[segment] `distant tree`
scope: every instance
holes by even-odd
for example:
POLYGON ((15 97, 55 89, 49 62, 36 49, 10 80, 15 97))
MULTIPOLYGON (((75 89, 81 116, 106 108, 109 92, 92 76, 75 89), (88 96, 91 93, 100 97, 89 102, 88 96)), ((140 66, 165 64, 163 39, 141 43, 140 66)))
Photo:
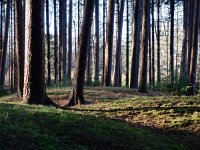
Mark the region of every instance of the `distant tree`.
POLYGON ((79 53, 78 51, 76 62, 74 74, 74 78, 73 85, 70 98, 69 99, 69 103, 66 105, 70 106, 78 104, 84 104, 85 102, 83 92, 85 76, 85 72, 87 59, 87 53, 90 41, 91 34, 91 28, 92 24, 94 7, 95 3, 95 0, 86 0, 85 5, 84 15, 82 25, 80 37, 79 48, 79 53))
POLYGON ((152 14, 151 12, 152 16, 152 61, 151 70, 152 68, 151 73, 152 73, 151 77, 151 81, 153 88, 155 85, 155 38, 154 34, 155 34, 154 26, 155 22, 154 15, 154 0, 152 0, 152 8, 151 6, 152 14))
POLYGON ((112 56, 113 42, 113 38, 114 22, 114 18, 115 12, 114 14, 115 8, 115 2, 113 0, 109 0, 108 3, 108 12, 107 23, 106 40, 105 57, 104 75, 104 86, 111 86, 111 79, 112 63, 112 56))
POLYGON ((47 96, 46 92, 45 79, 45 53, 43 44, 44 40, 44 14, 43 16, 44 10, 44 1, 42 0, 28 0, 30 1, 26 1, 26 7, 25 12, 26 16, 25 29, 25 55, 24 82, 23 99, 24 103, 33 104, 50 104, 50 101, 51 102, 47 96))
POLYGON ((16 50, 17 68, 17 80, 17 92, 19 97, 21 97, 23 96, 24 78, 24 56, 25 51, 24 47, 25 39, 25 33, 24 35, 25 30, 24 23, 25 23, 24 12, 24 8, 22 2, 22 0, 17 0, 19 1, 14 1, 15 5, 15 19, 16 17, 15 24, 15 34, 16 40, 15 38, 16 46, 16 50))
POLYGON ((138 91, 141 92, 146 93, 147 91, 147 64, 148 50, 149 30, 150 14, 150 0, 145 0, 143 3, 143 20, 142 27, 143 25, 142 35, 142 39, 141 56, 141 67, 140 71, 139 84, 138 91))
POLYGON ((127 0, 127 1, 126 5, 127 3, 126 9, 127 7, 126 14, 127 12, 126 17, 127 24, 126 29, 126 35, 127 33, 126 38, 126 87, 130 86, 129 85, 129 0, 127 0))
POLYGON ((11 1, 9 0, 7 0, 6 16, 5 32, 4 37, 3 52, 2 57, 1 70, 0 83, 0 87, 3 87, 5 83, 5 72, 6 62, 7 52, 8 48, 7 50, 8 42, 9 29, 10 23, 10 13, 11 1))
POLYGON ((131 67, 131 75, 130 84, 130 88, 137 88, 138 86, 138 79, 139 65, 139 61, 140 45, 141 28, 142 17, 141 16, 142 1, 140 0, 135 0, 134 3, 134 12, 135 10, 134 17, 134 24, 135 22, 134 27, 133 46, 131 67))
POLYGON ((161 75, 160 60, 160 0, 157 0, 157 79, 158 85, 161 81, 161 75))

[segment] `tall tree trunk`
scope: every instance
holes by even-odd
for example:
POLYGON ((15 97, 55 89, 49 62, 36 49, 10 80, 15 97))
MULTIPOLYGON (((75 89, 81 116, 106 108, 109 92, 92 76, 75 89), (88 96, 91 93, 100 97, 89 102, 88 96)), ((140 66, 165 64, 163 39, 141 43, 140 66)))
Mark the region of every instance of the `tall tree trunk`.
POLYGON ((183 43, 182 48, 181 61, 180 76, 180 83, 187 82, 188 77, 186 76, 188 75, 187 72, 187 58, 188 46, 187 44, 188 40, 189 22, 189 0, 186 0, 182 3, 184 3, 184 11, 183 30, 184 33, 183 38, 183 43))
POLYGON ((47 85, 50 86, 51 84, 51 58, 50 54, 51 56, 50 52, 51 54, 50 47, 50 35, 49 26, 50 28, 49 21, 49 0, 46 0, 46 25, 47 39, 47 67, 48 65, 47 69, 48 67, 47 72, 47 85))
POLYGON ((96 0, 95 9, 95 38, 96 36, 95 40, 96 38, 95 49, 95 60, 94 58, 95 64, 95 69, 94 67, 95 73, 95 83, 98 84, 99 84, 99 0, 96 0))
POLYGON ((24 103, 33 104, 48 104, 51 102, 50 101, 47 96, 46 92, 45 81, 45 55, 43 41, 44 43, 44 14, 43 16, 44 10, 44 1, 42 0, 28 0, 30 1, 26 1, 26 10, 25 8, 26 13, 25 34, 25 63, 24 80, 24 84, 23 99, 24 103))
POLYGON ((121 50, 122 34, 123 22, 123 18, 124 6, 125 0, 121 0, 121 1, 120 5, 121 3, 120 9, 118 23, 118 35, 117 39, 116 52, 116 60, 115 69, 114 84, 116 87, 120 87, 121 85, 121 72, 120 74, 121 68, 121 50))
POLYGON ((158 15, 157 24, 157 31, 158 29, 157 34, 157 81, 159 85, 161 81, 161 77, 160 62, 160 0, 157 0, 157 17, 158 15))
POLYGON ((149 31, 150 13, 149 15, 150 11, 150 0, 145 0, 143 3, 143 22, 142 39, 141 56, 141 67, 139 81, 139 86, 138 91, 141 92, 146 93, 147 91, 147 65, 148 49, 149 31))
POLYGON ((134 29, 134 34, 133 41, 134 39, 133 46, 132 56, 131 69, 131 73, 130 88, 137 88, 138 86, 138 79, 139 65, 139 61, 140 45, 140 41, 141 29, 141 25, 140 27, 142 20, 141 13, 142 1, 140 0, 135 0, 134 3, 134 11, 135 9, 134 18, 134 24, 135 22, 134 29))
POLYGON ((71 81, 71 73, 72 59, 72 6, 73 8, 72 4, 72 0, 70 0, 69 3, 69 20, 68 24, 69 22, 68 29, 68 79, 70 83, 71 81))
POLYGON ((170 65, 171 79, 171 83, 174 83, 174 6, 175 8, 174 4, 174 0, 170 0, 170 6, 171 20, 171 28, 170 43, 170 65))
POLYGON ((1 65, 2 67, 1 62, 2 64, 2 59, 3 49, 2 51, 3 43, 3 3, 4 2, 0 1, 0 5, 1 3, 0 8, 1 8, 0 15, 0 20, 1 18, 0 23, 0 71, 1 69, 1 65))
POLYGON ((111 79, 112 63, 112 56, 113 42, 113 38, 114 22, 114 16, 115 6, 115 2, 113 0, 109 0, 108 13, 107 22, 106 41, 105 56, 105 60, 104 77, 104 86, 111 86, 111 79))
MULTIPOLYGON (((195 86, 196 79, 197 65, 198 48, 198 40, 199 32, 198 34, 199 28, 199 17, 200 9, 199 11, 200 6, 200 2, 199 0, 195 0, 194 10, 195 12, 193 17, 194 19, 194 24, 192 28, 193 28, 193 32, 192 49, 191 58, 190 67, 191 65, 190 72, 190 83, 191 83, 193 87, 195 86)), ((193 88, 192 87, 193 93, 192 93, 194 96, 194 88, 193 88)))
POLYGON ((5 32, 4 38, 3 51, 2 57, 2 61, 1 66, 2 64, 1 71, 0 82, 0 86, 3 87, 5 83, 5 75, 6 59, 7 52, 8 38, 9 31, 10 19, 10 8, 11 4, 10 2, 12 1, 8 0, 7 1, 6 16, 5 32))
POLYGON ((63 76, 64 84, 66 84, 67 78, 67 59, 66 61, 67 53, 67 42, 66 44, 67 40, 66 41, 67 37, 67 21, 66 6, 66 0, 62 0, 62 43, 63 43, 62 45, 63 49, 62 54, 63 52, 63 60, 62 58, 63 62, 63 67, 62 65, 63 71, 63 76))
POLYGON ((129 85, 129 0, 127 0, 127 4, 126 2, 127 6, 126 5, 127 10, 126 12, 127 14, 126 13, 127 17, 126 20, 127 18, 127 24, 126 31, 127 29, 126 33, 127 31, 126 40, 126 87, 130 86, 129 85))
POLYGON ((79 104, 84 104, 85 102, 83 94, 84 83, 85 77, 85 73, 87 58, 87 53, 90 41, 91 25, 92 27, 93 14, 95 2, 95 0, 86 0, 84 15, 81 31, 79 46, 79 51, 77 55, 77 58, 75 68, 73 85, 70 98, 69 97, 69 102, 67 105, 69 106, 79 104))
POLYGON ((107 1, 105 0, 103 0, 103 70, 102 68, 103 72, 102 79, 102 85, 104 81, 104 76, 105 62, 105 38, 106 24, 106 7, 107 1))
POLYGON ((57 3, 56 5, 57 0, 54 0, 54 77, 55 85, 57 85, 58 81, 58 49, 57 44, 58 46, 57 39, 57 8, 56 10, 57 5, 57 3))
POLYGON ((25 58, 24 50, 25 34, 24 35, 25 30, 24 26, 25 18, 21 16, 24 16, 24 9, 22 4, 22 0, 17 0, 19 1, 15 1, 15 19, 16 17, 15 24, 16 29, 15 27, 16 46, 16 50, 17 66, 17 92, 19 97, 22 97, 23 95, 24 75, 24 56, 25 58))
POLYGON ((151 74, 152 79, 151 77, 152 86, 155 87, 155 41, 154 43, 155 39, 154 33, 155 35, 154 24, 155 24, 154 21, 155 23, 154 16, 154 0, 152 0, 152 68, 151 66, 152 70, 151 69, 152 76, 151 74))

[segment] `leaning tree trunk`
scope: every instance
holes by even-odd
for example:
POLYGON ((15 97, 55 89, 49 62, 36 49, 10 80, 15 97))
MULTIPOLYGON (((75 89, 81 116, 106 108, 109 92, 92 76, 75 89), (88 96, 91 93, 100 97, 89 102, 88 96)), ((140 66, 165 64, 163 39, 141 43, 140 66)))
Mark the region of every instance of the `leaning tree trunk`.
POLYGON ((147 91, 147 61, 148 51, 149 29, 149 22, 150 16, 149 11, 150 13, 150 6, 149 8, 150 2, 150 0, 145 0, 143 3, 143 22, 142 39, 141 56, 141 67, 139 81, 139 86, 138 91, 141 92, 146 93, 147 91))
POLYGON ((1 66, 2 64, 1 71, 0 82, 0 86, 1 86, 3 87, 5 83, 5 75, 6 59, 7 52, 8 36, 9 32, 10 16, 10 4, 11 6, 10 2, 12 1, 8 0, 7 0, 7 4, 6 15, 6 21, 5 30, 4 41, 3 48, 2 61, 1 66))
POLYGON ((79 46, 79 51, 77 55, 76 63, 75 68, 73 85, 70 98, 69 97, 69 102, 67 105, 69 106, 79 104, 84 104, 85 102, 83 94, 84 83, 85 77, 85 73, 87 58, 87 52, 90 41, 91 26, 92 24, 93 17, 93 13, 95 2, 95 0, 86 0, 84 15, 81 32, 79 46))
POLYGON ((26 2, 26 7, 25 11, 26 15, 25 30, 25 61, 24 82, 23 99, 24 103, 33 104, 50 104, 50 100, 48 98, 46 93, 45 80, 45 53, 43 44, 44 40, 44 15, 43 17, 44 9, 44 1, 42 0, 30 0, 26 2))
POLYGON ((112 57, 113 41, 113 36, 114 24, 114 20, 115 2, 113 0, 109 0, 108 12, 107 23, 106 40, 105 57, 104 75, 104 86, 111 86, 111 78, 112 62, 112 57))
POLYGON ((17 86, 17 92, 19 97, 22 97, 23 95, 24 77, 24 43, 25 37, 24 31, 25 33, 24 24, 25 18, 21 16, 24 16, 24 11, 22 3, 22 0, 17 0, 19 1, 14 1, 15 3, 15 19, 16 17, 15 24, 15 34, 16 40, 15 38, 16 45, 16 49, 17 67, 17 86))

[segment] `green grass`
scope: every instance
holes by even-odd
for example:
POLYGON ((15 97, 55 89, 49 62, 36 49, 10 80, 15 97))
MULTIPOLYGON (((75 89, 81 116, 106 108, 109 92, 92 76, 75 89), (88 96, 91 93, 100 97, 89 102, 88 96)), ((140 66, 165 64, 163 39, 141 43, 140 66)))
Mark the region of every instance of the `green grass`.
MULTIPOLYGON (((85 97, 90 103, 86 105, 67 108, 66 110, 56 109, 52 107, 48 107, 31 105, 25 105, 18 101, 12 102, 14 95, 0 97, 0 148, 5 149, 12 149, 13 147, 16 149, 70 149, 74 150, 101 149, 113 149, 126 150, 131 149, 158 150, 173 150, 198 149, 199 144, 200 118, 200 97, 160 97, 140 95, 134 90, 110 88, 99 88, 87 87, 85 91, 85 97)), ((48 94, 54 101, 66 100, 70 93, 70 88, 65 88, 55 89, 53 88, 48 90, 48 94)))

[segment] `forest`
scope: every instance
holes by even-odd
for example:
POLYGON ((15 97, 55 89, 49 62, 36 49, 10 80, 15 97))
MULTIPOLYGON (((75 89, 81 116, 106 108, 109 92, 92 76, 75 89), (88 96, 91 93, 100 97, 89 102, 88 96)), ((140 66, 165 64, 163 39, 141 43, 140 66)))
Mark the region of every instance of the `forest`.
POLYGON ((0 149, 6 150, 15 149, 34 149, 105 150, 125 150, 129 149, 144 150, 198 150, 200 146, 200 96, 199 92, 200 72, 200 56, 199 52, 200 46, 200 0, 195 0, 0 0, 0 149))

